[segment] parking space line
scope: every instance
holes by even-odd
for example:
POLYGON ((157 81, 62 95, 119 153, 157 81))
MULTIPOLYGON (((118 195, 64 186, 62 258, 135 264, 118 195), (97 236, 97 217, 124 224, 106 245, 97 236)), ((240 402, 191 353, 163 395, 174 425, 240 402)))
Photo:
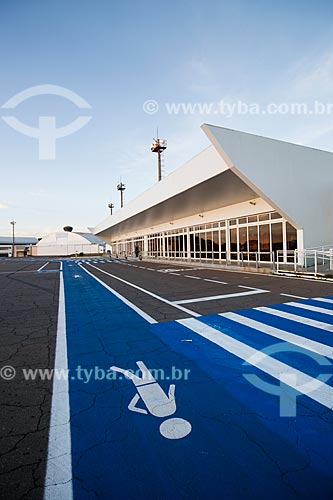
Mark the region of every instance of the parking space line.
POLYGON ((175 304, 188 304, 192 303, 209 301, 225 299, 239 297, 251 295, 265 293, 270 293, 270 291, 257 289, 256 290, 245 292, 226 294, 223 295, 209 296, 197 298, 189 299, 182 300, 173 302, 175 304))
POLYGON ((279 294, 282 296, 284 296, 292 298, 303 299, 303 300, 308 298, 306 297, 298 296, 289 294, 281 293, 279 294))
MULTIPOLYGON (((104 287, 132 309, 151 324, 156 323, 157 323, 157 321, 137 306, 131 302, 122 295, 120 294, 115 290, 90 272, 84 267, 80 264, 79 265, 87 274, 93 278, 104 287)), ((92 266, 90 267, 94 267, 96 266, 92 266)))
POLYGON ((197 313, 181 306, 176 303, 173 302, 152 292, 119 277, 100 269, 97 267, 91 264, 86 264, 100 272, 109 276, 112 278, 124 283, 131 287, 136 289, 146 294, 151 296, 156 299, 180 310, 181 310, 187 314, 196 317, 197 317, 201 316, 197 313))
MULTIPOLYGON (((69 500, 73 499, 72 476, 71 449, 71 439, 68 378, 64 377, 53 377, 52 397, 50 423, 47 462, 44 495, 44 500, 50 500, 56 498, 65 498, 69 500)), ((66 327, 65 295, 63 274, 60 274, 58 316, 54 371, 61 373, 67 373, 68 365, 66 327)))
POLYGON ((38 272, 39 272, 46 267, 49 263, 50 262, 46 262, 45 264, 40 267, 37 271, 38 272))
POLYGON ((219 280, 208 279, 204 279, 204 281, 210 282, 214 283, 227 285, 228 284, 227 282, 217 281, 219 280))

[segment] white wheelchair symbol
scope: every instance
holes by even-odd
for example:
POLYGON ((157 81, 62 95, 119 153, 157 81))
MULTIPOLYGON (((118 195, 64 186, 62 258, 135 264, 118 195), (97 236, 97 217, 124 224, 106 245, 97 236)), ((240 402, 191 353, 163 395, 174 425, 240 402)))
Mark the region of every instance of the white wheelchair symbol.
MULTIPOLYGON (((142 377, 135 375, 131 371, 114 366, 111 366, 111 370, 122 374, 133 382, 137 390, 137 392, 129 403, 128 408, 131 411, 147 415, 149 413, 156 417, 163 418, 172 415, 176 412, 175 385, 171 384, 167 395, 156 381, 147 367, 142 361, 137 361, 137 365, 142 373, 142 377), (136 406, 141 398, 147 409, 140 408, 136 406)), ((192 428, 191 424, 187 421, 181 418, 170 418, 162 422, 159 429, 162 436, 168 439, 180 439, 186 436, 191 432, 192 428)))

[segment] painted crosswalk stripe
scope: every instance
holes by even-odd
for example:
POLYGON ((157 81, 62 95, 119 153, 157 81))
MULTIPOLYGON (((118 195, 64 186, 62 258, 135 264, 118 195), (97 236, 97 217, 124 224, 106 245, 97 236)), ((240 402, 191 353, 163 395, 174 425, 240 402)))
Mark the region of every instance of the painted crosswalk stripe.
POLYGON ((293 344, 303 348, 327 357, 333 359, 333 347, 321 343, 277 328, 233 312, 226 312, 219 315, 230 320, 253 329, 266 334, 293 344))
POLYGON ((310 376, 276 359, 271 357, 224 333, 194 318, 177 320, 177 322, 187 328, 250 364, 254 366, 278 380, 284 382, 294 389, 326 407, 332 410, 333 406, 333 388, 317 379, 310 376), (284 377, 287 373, 288 377, 284 377))
POLYGON ((320 313, 322 314, 333 315, 333 310, 323 308, 315 306, 314 306, 310 304, 299 302, 289 302, 285 304, 292 307, 294 307, 299 308, 311 311, 320 313))
POLYGON ((320 298, 314 298, 313 300, 321 302, 325 302, 328 303, 333 304, 333 299, 327 298, 322 298, 318 297, 320 298))
POLYGON ((287 319, 293 321, 311 326, 317 328, 333 332, 333 325, 325 322, 319 321, 294 314, 279 309, 275 309, 270 307, 266 307, 262 306, 254 309, 271 315, 272 315, 287 319))

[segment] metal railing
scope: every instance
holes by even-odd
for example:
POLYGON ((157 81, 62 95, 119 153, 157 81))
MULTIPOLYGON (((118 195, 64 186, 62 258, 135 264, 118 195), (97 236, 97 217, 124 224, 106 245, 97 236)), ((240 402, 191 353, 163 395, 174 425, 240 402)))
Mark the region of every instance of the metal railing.
POLYGON ((327 251, 315 250, 310 250, 302 250, 284 251, 280 250, 276 252, 276 272, 284 272, 289 271, 300 274, 307 274, 317 276, 333 276, 333 248, 327 251))

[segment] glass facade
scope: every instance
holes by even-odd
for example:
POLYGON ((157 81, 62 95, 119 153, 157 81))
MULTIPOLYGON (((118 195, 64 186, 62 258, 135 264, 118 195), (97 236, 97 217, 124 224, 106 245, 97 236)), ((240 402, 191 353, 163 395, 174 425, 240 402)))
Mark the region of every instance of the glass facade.
POLYGON ((146 251, 144 253, 144 237, 113 242, 114 253, 132 255, 135 245, 147 256, 156 258, 179 259, 206 261, 256 261, 265 262, 273 260, 274 253, 278 250, 293 250, 297 248, 297 230, 277 212, 270 212, 261 214, 204 224, 147 235, 146 251))

